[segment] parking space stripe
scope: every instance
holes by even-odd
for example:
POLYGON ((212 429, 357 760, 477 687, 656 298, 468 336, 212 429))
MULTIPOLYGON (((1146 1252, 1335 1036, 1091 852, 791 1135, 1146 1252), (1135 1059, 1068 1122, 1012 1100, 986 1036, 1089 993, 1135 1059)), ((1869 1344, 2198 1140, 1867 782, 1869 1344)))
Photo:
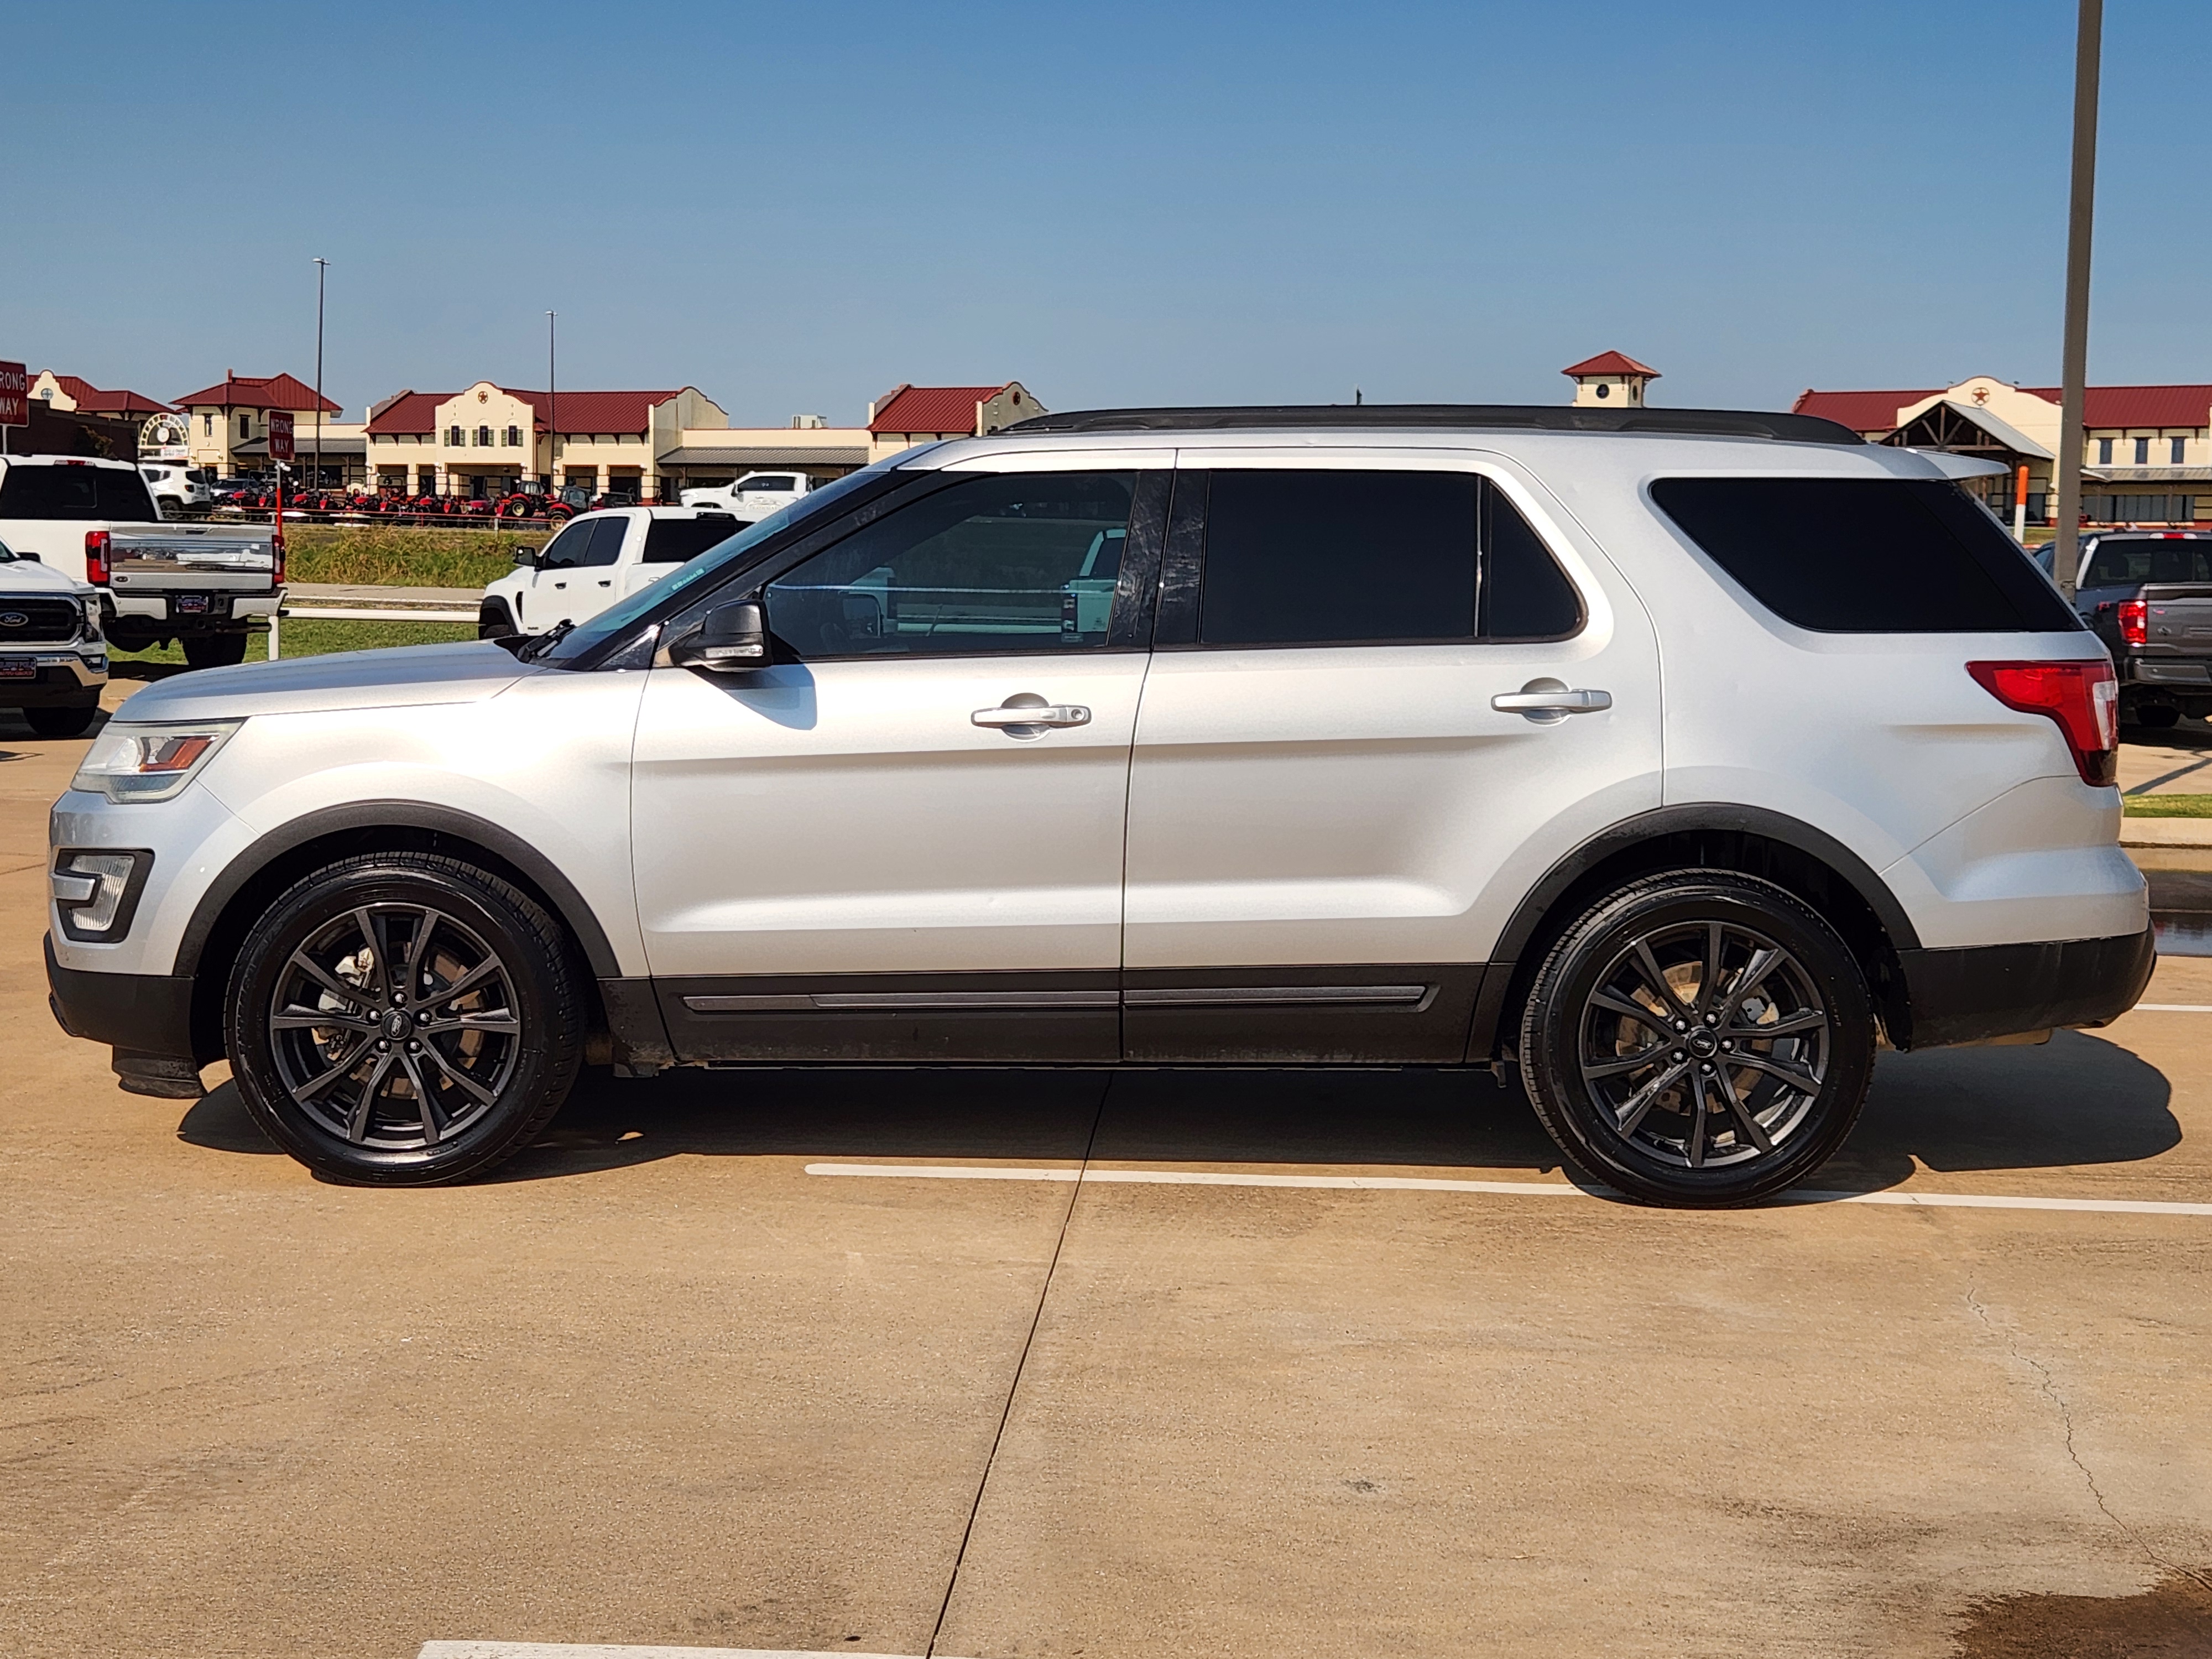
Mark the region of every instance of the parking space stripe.
POLYGON ((2212 1005, 2164 1004, 2139 1003, 2128 1012, 2212 1012, 2212 1005))
POLYGON ((757 1650, 656 1645, 593 1644, 532 1642, 434 1640, 422 1643, 416 1659, 920 1659, 917 1656, 863 1654, 849 1650, 757 1650))
MULTIPOLYGON (((1304 1176, 1199 1171, 1053 1169, 1012 1166, 906 1165, 819 1162, 804 1166, 811 1176, 975 1181, 1021 1181, 1115 1184, 1451 1192, 1522 1197, 1618 1197, 1608 1189, 1585 1188, 1563 1182, 1507 1182, 1371 1176, 1322 1175, 1304 1176)), ((2212 1202, 1948 1194, 1891 1189, 1875 1192, 1800 1190, 1783 1194, 1775 1202, 1791 1205, 1860 1204, 1899 1206, 2212 1217, 2212 1202)))

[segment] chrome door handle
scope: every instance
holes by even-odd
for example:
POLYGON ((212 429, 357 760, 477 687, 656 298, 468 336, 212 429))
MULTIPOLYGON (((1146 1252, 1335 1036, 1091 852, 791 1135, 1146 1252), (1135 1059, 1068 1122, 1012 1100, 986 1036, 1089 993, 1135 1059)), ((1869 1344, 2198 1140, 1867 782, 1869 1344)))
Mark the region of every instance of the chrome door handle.
POLYGON ((1570 714, 1607 710, 1613 705, 1610 692, 1601 690, 1570 689, 1559 680, 1543 677, 1527 683, 1519 692, 1494 695, 1490 704, 1495 711, 1520 714, 1534 723, 1556 723, 1570 714))
POLYGON ((1568 690, 1557 692, 1527 692, 1497 695, 1492 700, 1492 708, 1502 712, 1554 712, 1568 714, 1605 710, 1612 706, 1610 693, 1602 690, 1568 690))
POLYGON ((1006 729, 1026 727, 1075 727, 1090 723, 1092 711, 1086 706, 1044 704, 1041 702, 1010 705, 975 710, 971 714, 971 723, 981 727, 1006 729))

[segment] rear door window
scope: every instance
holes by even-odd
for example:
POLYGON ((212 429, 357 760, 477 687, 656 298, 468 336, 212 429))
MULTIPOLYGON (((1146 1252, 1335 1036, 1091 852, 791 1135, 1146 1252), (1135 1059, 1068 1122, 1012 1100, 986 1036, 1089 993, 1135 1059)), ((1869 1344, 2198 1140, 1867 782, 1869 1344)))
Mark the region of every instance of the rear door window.
POLYGON ((1842 633, 2058 632, 2081 629, 2080 620, 2014 544, 1954 483, 1931 480, 1796 477, 1696 477, 1661 479, 1650 487, 1656 503, 1694 544, 1760 605, 1784 621, 1811 631, 1842 633))
POLYGON ((1197 642, 1216 647, 1468 641, 1478 639, 1556 638, 1576 632, 1583 618, 1580 599, 1534 530, 1489 480, 1474 473, 1327 469, 1218 470, 1211 471, 1207 498, 1197 642))
POLYGON ((649 522, 641 562, 649 564, 681 564, 735 534, 738 527, 735 519, 726 516, 683 520, 658 519, 649 522))

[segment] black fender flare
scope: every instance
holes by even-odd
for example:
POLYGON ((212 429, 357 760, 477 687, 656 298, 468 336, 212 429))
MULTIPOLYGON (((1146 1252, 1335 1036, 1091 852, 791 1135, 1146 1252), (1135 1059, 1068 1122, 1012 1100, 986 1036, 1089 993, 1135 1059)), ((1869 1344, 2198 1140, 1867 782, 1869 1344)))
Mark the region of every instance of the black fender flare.
POLYGON ((262 836, 231 861, 201 898, 184 931, 172 971, 177 975, 195 975, 210 939, 226 908, 245 886, 284 854, 325 836, 354 831, 401 828, 448 836, 478 845, 520 872, 545 896, 576 937, 596 978, 619 978, 622 971, 603 926, 573 884, 544 854, 514 833, 475 815, 428 803, 404 800, 368 800, 327 808, 305 815, 262 836))
POLYGON ((1917 931, 1888 884, 1859 856, 1835 837, 1799 819, 1770 809, 1724 802, 1694 802, 1656 808, 1623 820, 1588 838, 1559 859, 1524 896, 1509 920, 1492 951, 1470 1032, 1468 1059, 1479 1063, 1491 1058, 1498 1048, 1498 1027, 1523 954, 1563 896, 1591 870, 1644 844, 1683 834, 1710 833, 1751 835, 1791 848, 1826 866, 1855 891, 1881 927, 1893 951, 1918 950, 1917 931))

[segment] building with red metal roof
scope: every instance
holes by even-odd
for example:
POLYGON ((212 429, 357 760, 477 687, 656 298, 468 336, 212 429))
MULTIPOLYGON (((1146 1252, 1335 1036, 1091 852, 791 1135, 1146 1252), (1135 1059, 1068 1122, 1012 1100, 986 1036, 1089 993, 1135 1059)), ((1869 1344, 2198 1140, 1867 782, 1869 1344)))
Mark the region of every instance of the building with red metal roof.
POLYGON ((1577 406, 1605 407, 1642 406, 1649 382, 1660 377, 1660 372, 1617 350, 1608 350, 1560 371, 1575 382, 1576 392, 1572 403, 1577 406))
POLYGON ((684 428, 726 428, 727 415, 696 389, 537 391, 480 381, 456 393, 401 392, 375 404, 363 428, 368 482, 376 487, 417 494, 497 495, 525 484, 584 488, 588 493, 651 501, 675 493, 664 486, 663 459, 683 447, 684 428))
POLYGON ((962 437, 980 436, 1048 411, 1017 381, 994 386, 921 386, 902 383, 870 404, 867 422, 872 460, 921 444, 962 437))
MULTIPOLYGON (((2061 436, 2061 392, 2055 387, 2027 388, 1988 376, 1975 376, 1949 386, 1914 391, 1806 391, 1794 402, 1793 411, 1834 420, 1874 442, 1972 455, 2004 464, 2007 474, 1982 483, 1981 492, 1992 508, 2026 525, 2044 524, 2061 436)), ((2083 447, 2083 512, 2091 524, 2194 524, 2212 520, 2212 383, 2087 387, 2082 428, 2072 440, 2083 447)))
POLYGON ((42 369, 32 380, 29 394, 59 413, 81 412, 112 417, 141 419, 149 416, 171 412, 170 406, 131 390, 110 391, 96 388, 81 377, 42 369))

